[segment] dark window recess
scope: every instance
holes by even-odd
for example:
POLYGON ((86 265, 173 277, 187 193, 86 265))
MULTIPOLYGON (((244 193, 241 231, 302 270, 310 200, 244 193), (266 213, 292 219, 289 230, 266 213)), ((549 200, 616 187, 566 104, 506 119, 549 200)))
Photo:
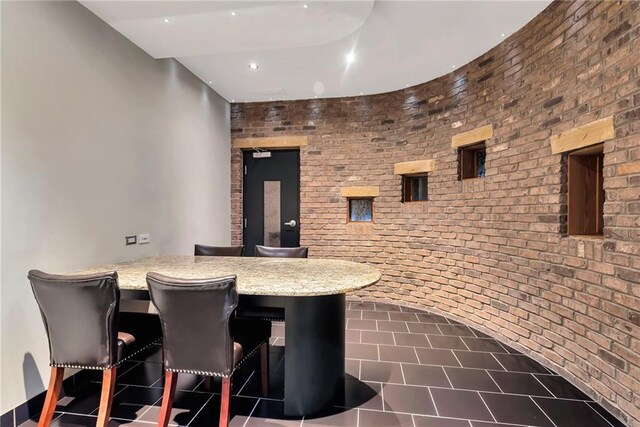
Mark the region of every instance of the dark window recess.
POLYGON ((460 179, 476 178, 481 177, 485 177, 486 167, 486 149, 485 142, 481 142, 467 147, 459 148, 459 161, 460 179))
POLYGON ((603 143, 598 145, 579 150, 568 154, 567 162, 568 208, 568 235, 603 235, 603 211, 605 196, 603 185, 603 162, 604 158, 603 149, 603 143))
POLYGON ((402 202, 424 201, 428 200, 428 189, 427 185, 428 183, 427 174, 422 174, 418 175, 403 175, 402 180, 403 189, 402 198, 402 202))
POLYGON ((349 213, 348 211, 348 222, 373 222, 373 198, 352 198, 348 200, 349 213))

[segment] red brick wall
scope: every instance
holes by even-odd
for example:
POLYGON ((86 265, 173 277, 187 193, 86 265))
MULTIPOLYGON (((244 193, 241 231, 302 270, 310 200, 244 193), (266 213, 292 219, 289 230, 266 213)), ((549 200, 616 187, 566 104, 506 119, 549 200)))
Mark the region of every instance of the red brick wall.
MULTIPOLYGON (((556 2, 519 32, 479 58, 446 76, 405 90, 372 96, 283 102, 238 104, 232 105, 232 138, 307 134, 310 145, 301 149, 301 243, 310 247, 310 256, 334 257, 371 263, 384 272, 380 284, 359 292, 358 296, 413 304, 444 313, 503 340, 563 374, 630 425, 640 426, 640 63, 640 2, 556 2), (562 155, 551 155, 550 136, 612 114, 615 118, 616 138, 605 143, 605 239, 566 237, 566 190, 562 155), (457 152, 451 148, 451 136, 489 123, 494 126, 494 137, 487 141, 487 178, 460 182, 457 178, 457 152), (429 174, 429 202, 401 204, 401 178, 393 174, 393 163, 424 158, 436 159, 435 171, 429 174), (379 185, 381 194, 375 201, 375 224, 369 229, 353 229, 345 224, 346 201, 340 197, 340 186, 379 185)), ((239 150, 232 150, 233 243, 242 242, 242 157, 239 150)))

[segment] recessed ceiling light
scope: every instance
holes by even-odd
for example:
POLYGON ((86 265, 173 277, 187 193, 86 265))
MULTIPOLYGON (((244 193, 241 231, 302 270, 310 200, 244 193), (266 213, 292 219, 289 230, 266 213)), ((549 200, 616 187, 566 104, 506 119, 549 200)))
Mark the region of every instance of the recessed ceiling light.
POLYGON ((505 33, 503 33, 502 32, 501 37, 505 37, 505 33))
POLYGON ((234 11, 232 11, 231 14, 232 16, 236 16, 236 12, 234 11))
POLYGON ((231 101, 232 103, 236 101, 234 100, 233 98, 231 101))
POLYGON ((273 101, 273 98, 269 98, 270 101, 273 101))
POLYGON ((314 98, 317 98, 319 96, 315 95, 314 98))
POLYGON ((454 65, 452 65, 452 68, 454 69, 457 67, 454 65))
POLYGON ((259 68, 258 64, 254 63, 250 63, 249 66, 249 68, 253 70, 257 70, 259 68))
POLYGON ((304 4, 303 6, 306 10, 309 6, 308 4, 304 4))
POLYGON ((346 62, 349 64, 353 63, 355 60, 355 53, 353 52, 349 52, 346 56, 345 54, 346 62))
POLYGON ((212 84, 212 81, 208 81, 209 84, 212 84))
POLYGON ((363 92, 360 92, 360 95, 363 95, 363 92))
POLYGON ((167 18, 164 18, 164 23, 168 23, 171 21, 167 18))

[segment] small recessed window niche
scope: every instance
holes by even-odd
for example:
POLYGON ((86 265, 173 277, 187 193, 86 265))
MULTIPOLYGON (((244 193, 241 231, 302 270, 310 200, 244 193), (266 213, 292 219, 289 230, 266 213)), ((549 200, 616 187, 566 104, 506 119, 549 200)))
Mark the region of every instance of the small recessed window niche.
POLYGON ((434 171, 435 161, 432 159, 405 162, 394 164, 394 174, 398 175, 402 175, 402 202, 409 202, 424 201, 428 200, 428 172, 434 171))
POLYGON ((458 159, 459 179, 462 180, 472 178, 478 178, 486 176, 486 141, 493 138, 493 129, 491 124, 452 136, 452 148, 458 149, 458 159))
POLYGON ((373 222, 373 198, 349 198, 349 213, 348 222, 373 222))
POLYGON ((603 186, 604 181, 603 174, 603 143, 571 152, 567 156, 567 230, 569 235, 603 235, 603 213, 605 194, 603 186))
POLYGON ((374 210, 373 206, 375 197, 379 195, 379 187, 343 187, 341 190, 341 196, 347 198, 347 223, 372 223, 374 219, 374 210))
POLYGON ((470 146, 459 148, 459 165, 460 179, 479 178, 485 177, 486 173, 486 146, 484 141, 470 146))
POLYGON ((580 126, 551 137, 551 153, 566 155, 567 191, 567 235, 580 235, 603 236, 603 211, 605 198, 603 168, 604 154, 604 142, 615 137, 615 129, 613 115, 580 126))

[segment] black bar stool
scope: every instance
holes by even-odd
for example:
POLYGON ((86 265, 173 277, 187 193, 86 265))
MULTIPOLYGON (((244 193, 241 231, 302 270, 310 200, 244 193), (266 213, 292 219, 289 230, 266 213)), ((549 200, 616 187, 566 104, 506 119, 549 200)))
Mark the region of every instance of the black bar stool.
POLYGON ((236 246, 225 246, 221 247, 217 246, 211 246, 196 244, 194 250, 194 256, 242 256, 244 249, 244 245, 236 246))
POLYGON ((130 334, 118 332, 119 300, 120 295, 117 283, 117 272, 111 272, 87 275, 54 275, 31 269, 28 275, 34 295, 41 312, 49 343, 51 375, 44 405, 38 424, 39 427, 46 427, 50 424, 62 386, 65 368, 103 370, 103 380, 97 426, 102 427, 108 425, 116 380, 116 370, 118 365, 124 358, 125 348, 134 342, 135 338, 130 334))
POLYGON ((234 312, 238 302, 238 294, 236 288, 236 276, 231 276, 211 279, 191 280, 173 278, 154 273, 147 273, 147 280, 151 301, 158 311, 163 331, 163 348, 165 375, 165 383, 160 417, 158 423, 158 427, 166 427, 169 422, 175 392, 178 373, 185 373, 222 378, 222 390, 220 420, 219 426, 224 427, 228 426, 231 391, 231 377, 235 370, 248 358, 259 350, 261 355, 261 369, 262 391, 266 396, 268 385, 268 343, 271 333, 271 322, 262 320, 246 320, 234 319, 234 312))

